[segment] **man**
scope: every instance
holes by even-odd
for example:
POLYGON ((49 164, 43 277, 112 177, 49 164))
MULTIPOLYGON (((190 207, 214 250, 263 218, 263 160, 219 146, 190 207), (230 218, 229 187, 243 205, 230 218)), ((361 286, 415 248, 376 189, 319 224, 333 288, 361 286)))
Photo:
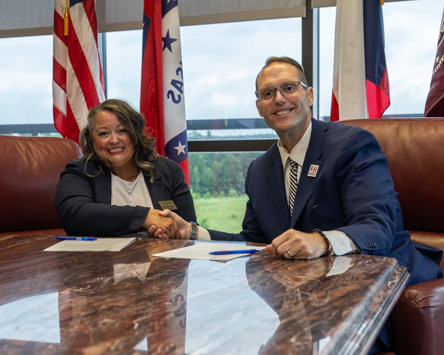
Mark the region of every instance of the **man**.
MULTIPOLYGON (((408 232, 403 230, 401 211, 386 158, 374 136, 361 128, 332 123, 325 123, 312 118, 313 90, 308 84, 302 66, 292 59, 285 57, 272 57, 267 60, 256 81, 257 110, 269 127, 276 131, 280 140, 266 152, 251 163, 247 173, 245 187, 248 200, 241 234, 233 234, 197 228, 198 239, 227 240, 240 240, 265 243, 271 243, 265 250, 288 259, 310 259, 330 255, 340 255, 356 253, 393 257, 410 272, 409 284, 440 278, 442 274, 438 264, 443 253, 430 247, 412 243, 408 232)), ((182 238, 189 238, 191 226, 167 210, 160 214, 171 215, 178 225, 182 238)), ((381 345, 379 351, 390 347, 390 335, 382 334, 385 345, 381 345)))

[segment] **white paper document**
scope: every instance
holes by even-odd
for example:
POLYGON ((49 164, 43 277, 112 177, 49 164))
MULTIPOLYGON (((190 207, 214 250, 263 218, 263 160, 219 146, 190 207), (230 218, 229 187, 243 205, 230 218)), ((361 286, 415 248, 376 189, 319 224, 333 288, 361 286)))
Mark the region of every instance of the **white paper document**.
POLYGON ((44 249, 44 251, 58 251, 77 252, 100 251, 107 251, 116 252, 121 250, 133 242, 137 238, 98 238, 94 241, 80 241, 66 240, 59 242, 52 246, 48 248, 44 249))
POLYGON ((216 255, 210 254, 210 252, 219 251, 246 250, 250 250, 255 249, 261 251, 266 247, 264 246, 248 246, 230 243, 200 243, 195 245, 176 249, 155 254, 153 256, 172 258, 195 259, 203 260, 226 261, 240 257, 254 255, 251 253, 234 254, 220 255, 216 255))

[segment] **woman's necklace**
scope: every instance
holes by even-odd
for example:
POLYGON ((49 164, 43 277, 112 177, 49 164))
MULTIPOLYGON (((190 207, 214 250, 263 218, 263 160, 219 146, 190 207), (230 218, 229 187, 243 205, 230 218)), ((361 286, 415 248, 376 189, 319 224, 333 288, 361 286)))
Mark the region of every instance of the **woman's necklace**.
POLYGON ((123 180, 128 181, 129 181, 138 176, 140 172, 140 168, 138 168, 135 174, 132 176, 128 178, 121 177, 123 180))

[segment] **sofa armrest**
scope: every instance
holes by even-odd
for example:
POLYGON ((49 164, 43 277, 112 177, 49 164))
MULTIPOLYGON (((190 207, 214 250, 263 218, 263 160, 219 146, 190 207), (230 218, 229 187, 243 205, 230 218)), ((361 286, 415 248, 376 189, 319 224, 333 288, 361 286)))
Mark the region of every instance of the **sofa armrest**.
POLYGON ((396 355, 410 354, 423 355, 427 355, 442 354, 444 347, 444 337, 441 332, 444 328, 444 279, 439 279, 413 285, 406 288, 399 299, 394 308, 391 316, 393 328, 394 348, 396 355))

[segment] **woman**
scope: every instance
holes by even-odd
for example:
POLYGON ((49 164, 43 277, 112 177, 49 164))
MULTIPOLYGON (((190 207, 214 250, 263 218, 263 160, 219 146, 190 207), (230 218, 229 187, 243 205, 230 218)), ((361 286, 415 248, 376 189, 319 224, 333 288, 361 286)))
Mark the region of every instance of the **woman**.
POLYGON ((86 127, 81 131, 80 142, 84 158, 68 163, 58 183, 56 195, 56 210, 68 235, 115 236, 141 232, 148 229, 152 225, 156 225, 162 232, 161 237, 173 237, 177 231, 177 227, 171 218, 157 215, 163 203, 178 208, 175 212, 187 221, 196 221, 194 205, 190 191, 184 179, 183 171, 178 164, 157 154, 154 147, 154 138, 145 135, 145 118, 124 101, 111 99, 99 104, 89 112, 86 127))

